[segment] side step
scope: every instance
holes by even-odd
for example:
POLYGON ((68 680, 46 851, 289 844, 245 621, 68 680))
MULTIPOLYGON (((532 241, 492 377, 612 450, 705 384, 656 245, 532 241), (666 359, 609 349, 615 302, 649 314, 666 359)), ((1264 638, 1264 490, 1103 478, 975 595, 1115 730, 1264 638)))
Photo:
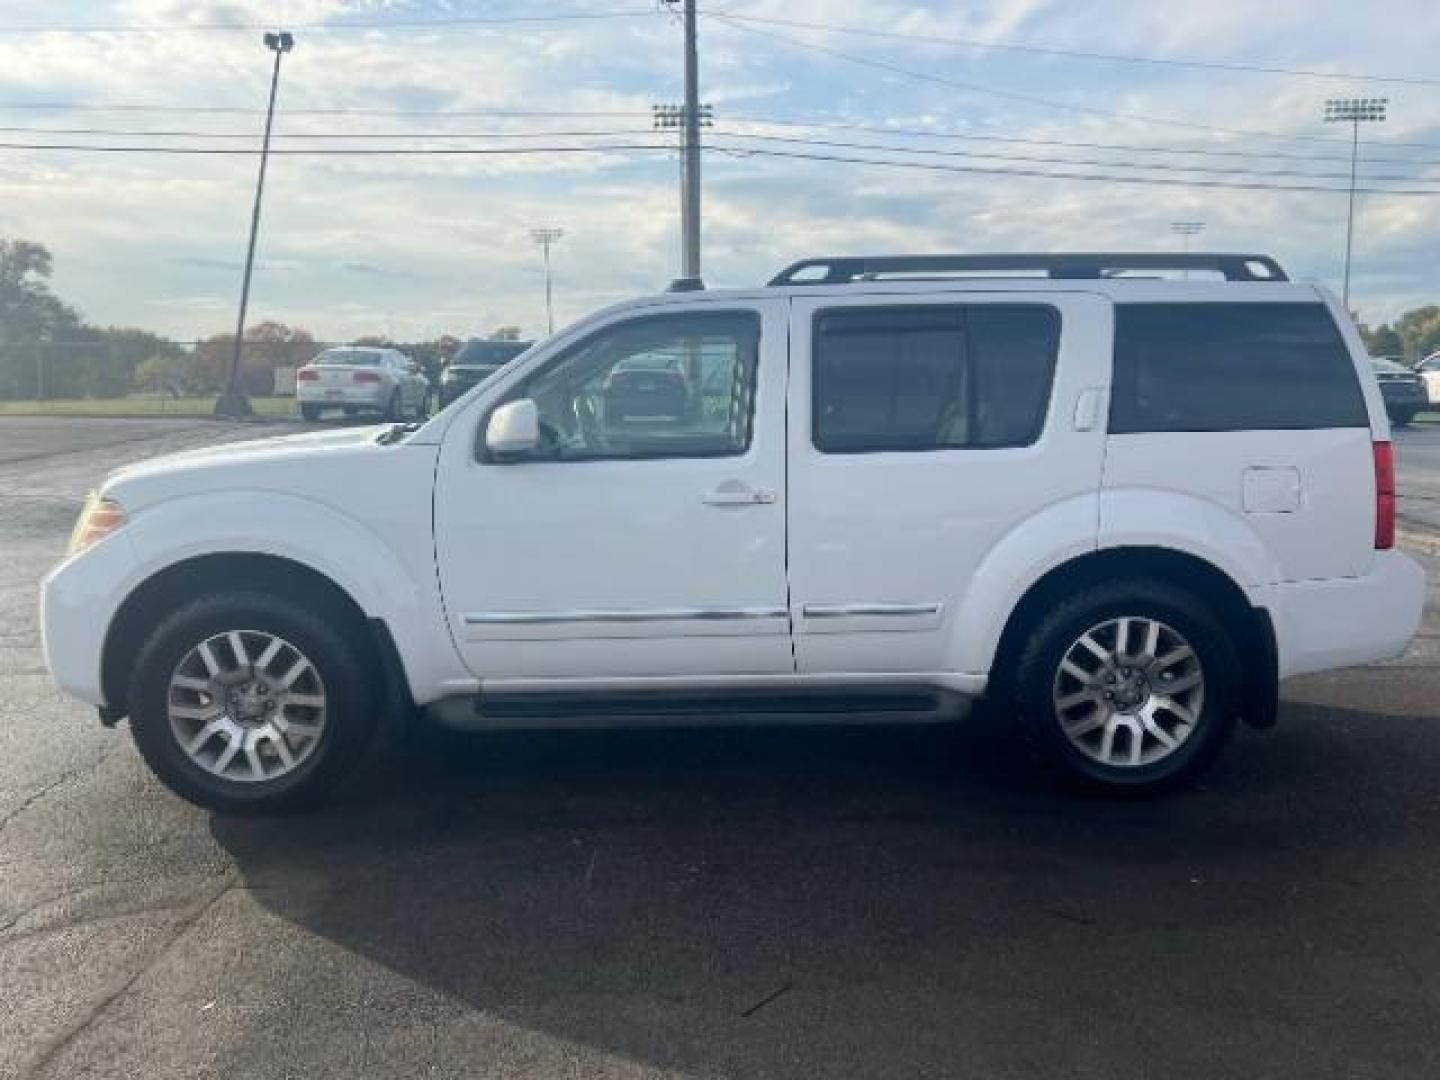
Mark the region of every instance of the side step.
POLYGON ((583 730, 642 727, 693 727, 787 725, 838 725, 945 722, 960 716, 966 700, 959 695, 934 689, 897 687, 841 690, 745 691, 694 693, 669 692, 551 693, 492 693, 443 699, 428 706, 425 713, 436 723, 455 730, 487 731, 508 730, 583 730))

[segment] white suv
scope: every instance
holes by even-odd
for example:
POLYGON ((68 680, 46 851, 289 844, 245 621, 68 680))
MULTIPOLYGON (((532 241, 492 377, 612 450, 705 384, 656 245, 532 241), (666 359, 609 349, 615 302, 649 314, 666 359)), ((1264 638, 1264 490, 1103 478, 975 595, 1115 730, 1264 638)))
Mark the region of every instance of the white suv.
POLYGON ((898 719, 954 716, 948 702, 985 695, 1069 773, 1112 788, 1160 788, 1192 775, 1213 757, 1237 719, 1272 724, 1281 678, 1400 654, 1419 624, 1424 573, 1393 546, 1393 472, 1386 415, 1360 339, 1334 298, 1258 256, 1067 256, 810 259, 758 289, 679 291, 606 309, 554 337, 423 425, 300 435, 148 461, 112 474, 86 506, 68 556, 43 584, 46 659, 57 682, 112 722, 127 714, 140 749, 162 781, 187 798, 228 812, 283 807, 309 799, 339 779, 371 739, 378 718, 424 711, 438 723, 464 728, 605 725, 706 716, 898 719), (664 409, 606 409, 615 371, 678 370, 685 401, 664 409), (1192 280, 1139 275, 1179 266, 1192 280))

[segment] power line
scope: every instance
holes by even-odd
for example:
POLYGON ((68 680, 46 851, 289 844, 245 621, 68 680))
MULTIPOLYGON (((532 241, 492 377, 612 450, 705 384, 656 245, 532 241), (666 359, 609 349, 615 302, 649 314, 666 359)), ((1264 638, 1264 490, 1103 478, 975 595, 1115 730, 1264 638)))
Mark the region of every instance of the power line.
MULTIPOLYGON (((857 157, 794 151, 711 147, 721 153, 739 157, 754 156, 915 169, 924 171, 981 175, 997 175, 1176 187, 1346 194, 1349 189, 1327 185, 1281 184, 1235 180, 1193 180, 1177 178, 1132 176, 1023 169, 995 166, 976 166, 857 157)), ((1421 196, 1440 196, 1440 189, 1357 188, 1357 192, 1382 195, 1421 196)))
POLYGON ((713 14, 708 17, 745 33, 784 42, 798 49, 822 54, 862 66, 956 89, 1047 108, 1071 111, 1140 123, 1204 131, 1214 134, 1315 142, 1338 142, 1325 137, 1229 128, 1192 121, 1151 116, 1056 100, 1007 90, 997 89, 908 68, 885 61, 864 57, 800 40, 791 36, 738 23, 731 16, 713 14))
MULTIPOLYGON (((895 145, 757 134, 738 134, 721 131, 716 134, 724 138, 734 138, 832 148, 947 157, 999 160, 1025 163, 1052 164, 1221 175, 1226 176, 1245 175, 1261 177, 1349 180, 1350 172, 1321 173, 1245 168, 1223 168, 1162 162, 1118 162, 1101 160, 1043 156, 1029 156, 921 147, 903 147, 895 145)), ((1366 176, 1369 182, 1426 182, 1432 178, 1420 176, 1366 176)))
MULTIPOLYGON (((1103 151, 1237 159, 1260 158, 1307 162, 1349 162, 1348 154, 1306 154, 1269 150, 1226 150, 1192 147, 1173 147, 986 135, 869 125, 754 117, 735 117, 733 123, 807 129, 850 131, 907 138, 919 138, 1103 151)), ((438 131, 276 132, 273 138, 291 140, 447 140, 477 138, 510 139, 614 137, 649 133, 649 128, 590 130, 553 129, 534 131, 438 131)), ((0 133, 52 136, 75 135, 123 138, 187 138, 251 140, 256 133, 189 129, 153 129, 0 125, 0 133)), ((1440 159, 1393 157, 1369 157, 1362 159, 1361 165, 1386 164, 1440 166, 1440 159)), ((721 132, 738 137, 780 138, 767 134, 735 130, 721 132)), ((916 148, 894 146, 889 149, 910 152, 928 152, 916 148)), ((1125 163, 1125 167, 1144 167, 1139 163, 1125 163)))
MULTIPOLYGON (((649 118, 649 110, 591 110, 587 111, 499 109, 449 110, 415 110, 357 107, 339 107, 311 108, 296 107, 283 110, 285 116, 372 116, 446 118, 511 117, 520 118, 555 118, 604 117, 649 118)), ((263 114, 264 110, 251 107, 148 104, 144 103, 114 103, 110 104, 47 102, 0 102, 0 110, 26 111, 176 113, 255 116, 263 114)))
POLYGON ((907 33, 832 23, 701 10, 702 14, 725 18, 739 22, 817 30, 863 37, 906 41, 927 45, 949 45, 972 49, 1010 52, 1107 62, 1313 78, 1433 86, 1440 86, 1440 79, 1408 75, 1384 75, 1354 72, 1329 72, 1321 70, 1264 65, 1085 51, 950 36, 907 33))
MULTIPOLYGON (((647 8, 591 12, 574 12, 532 15, 451 17, 435 19, 349 21, 335 22, 285 23, 287 31, 326 31, 416 30, 478 26, 555 23, 635 18, 654 18, 655 9, 647 8)), ((195 23, 80 25, 37 25, 0 27, 0 35, 55 34, 144 34, 169 33, 250 32, 276 29, 276 23, 232 22, 228 23, 195 23)))
MULTIPOLYGON (((1213 180, 1032 169, 873 158, 783 150, 715 146, 715 152, 740 157, 764 157, 890 167, 974 175, 992 175, 1197 188, 1280 191, 1343 194, 1349 189, 1319 184, 1275 183, 1237 179, 1213 180)), ((668 144, 627 144, 485 148, 372 148, 272 149, 270 153, 292 156, 452 156, 533 155, 555 153, 577 153, 654 151, 669 154, 674 148, 668 144)), ((191 156, 239 156, 257 153, 251 148, 132 145, 0 143, 0 149, 191 156)), ((1440 196, 1440 189, 1418 189, 1357 187, 1356 192, 1381 195, 1440 196)))
MULTIPOLYGON (((861 132, 874 134, 931 139, 972 141, 1110 151, 1126 153, 1149 153, 1231 158, 1273 158, 1287 160, 1349 162, 1349 154, 1305 154, 1270 149, 1254 150, 1232 150, 1183 146, 1158 146, 1129 143, 1115 143, 989 135, 970 132, 953 132, 813 120, 796 120, 743 116, 728 117, 731 122, 757 125, 861 132)), ((1365 157, 1363 163, 1421 164, 1440 164, 1440 160, 1381 157, 1365 157)), ((1370 145, 1440 149, 1433 144, 1382 143, 1373 141, 1370 145)))
MULTIPOLYGON (((270 155, 309 156, 417 156, 530 154, 651 150, 673 152, 673 144, 597 144, 566 146, 535 146, 480 148, 471 147, 295 148, 270 149, 270 155)), ((179 155, 243 156, 260 153, 259 149, 235 147, 191 147, 167 145, 117 145, 109 144, 0 142, 0 149, 23 150, 179 155)))

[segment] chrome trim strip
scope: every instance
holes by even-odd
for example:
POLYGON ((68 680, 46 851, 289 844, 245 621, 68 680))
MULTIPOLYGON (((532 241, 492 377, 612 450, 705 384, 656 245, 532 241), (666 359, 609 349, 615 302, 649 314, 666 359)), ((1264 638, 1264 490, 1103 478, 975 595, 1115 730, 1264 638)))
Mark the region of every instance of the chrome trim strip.
POLYGON ((941 603, 857 603, 853 604, 807 604, 802 606, 801 613, 805 618, 814 619, 856 617, 914 617, 938 615, 942 609, 941 603))
POLYGON ((692 620, 703 621, 727 621, 784 618, 789 614, 784 607, 758 607, 734 607, 621 610, 564 610, 552 612, 486 612, 465 614, 462 619, 466 625, 532 626, 577 623, 637 623, 692 620))

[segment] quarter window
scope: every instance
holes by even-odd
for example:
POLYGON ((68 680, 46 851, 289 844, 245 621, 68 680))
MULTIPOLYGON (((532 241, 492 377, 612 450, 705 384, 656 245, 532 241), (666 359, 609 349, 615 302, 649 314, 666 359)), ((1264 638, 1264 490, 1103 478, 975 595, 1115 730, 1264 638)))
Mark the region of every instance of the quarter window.
POLYGON ((1039 437, 1050 395, 1059 340, 1060 318, 1055 308, 1042 305, 989 304, 851 308, 822 311, 815 316, 813 441, 823 453, 850 453, 1028 446, 1039 437))
POLYGON ((1326 307, 1317 303, 1201 303, 1193 304, 1117 304, 1110 432, 1115 433, 1368 427, 1368 417, 1352 359, 1326 307))
POLYGON ((566 350, 520 386, 507 400, 534 399, 539 413, 543 444, 536 456, 544 461, 727 456, 743 454, 750 445, 761 322, 755 312, 707 312, 645 317, 603 329, 566 350))

